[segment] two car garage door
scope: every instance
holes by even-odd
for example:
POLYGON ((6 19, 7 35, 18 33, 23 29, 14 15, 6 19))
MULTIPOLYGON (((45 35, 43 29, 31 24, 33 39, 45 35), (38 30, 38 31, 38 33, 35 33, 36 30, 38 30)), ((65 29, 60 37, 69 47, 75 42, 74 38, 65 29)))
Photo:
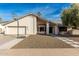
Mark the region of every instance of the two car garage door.
POLYGON ((7 30, 7 34, 17 34, 17 33, 21 35, 26 35, 26 26, 19 26, 17 29, 17 26, 8 26, 7 30))

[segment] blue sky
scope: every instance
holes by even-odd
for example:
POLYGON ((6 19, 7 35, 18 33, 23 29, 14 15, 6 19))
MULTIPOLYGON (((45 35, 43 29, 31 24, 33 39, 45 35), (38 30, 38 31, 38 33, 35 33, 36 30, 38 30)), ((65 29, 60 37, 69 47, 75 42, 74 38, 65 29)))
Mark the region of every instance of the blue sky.
POLYGON ((59 20, 60 18, 61 13, 64 9, 69 8, 71 4, 67 3, 3 3, 1 4, 0 2, 0 17, 4 19, 5 20, 12 20, 12 13, 16 13, 17 16, 22 16, 26 14, 32 13, 37 14, 37 12, 39 12, 43 15, 40 16, 49 20, 59 20))

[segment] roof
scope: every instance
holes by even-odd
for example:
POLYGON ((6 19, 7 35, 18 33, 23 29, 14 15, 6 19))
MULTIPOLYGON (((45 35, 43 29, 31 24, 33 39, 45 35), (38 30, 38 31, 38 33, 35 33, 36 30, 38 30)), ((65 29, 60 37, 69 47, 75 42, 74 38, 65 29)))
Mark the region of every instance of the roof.
POLYGON ((60 20, 53 20, 52 22, 56 24, 62 24, 62 21, 60 20))
POLYGON ((1 23, 2 26, 3 24, 3 26, 10 23, 14 21, 14 20, 10 21, 6 21, 1 23))
POLYGON ((3 25, 10 22, 11 21, 4 21, 0 22, 1 25, 3 25))
MULTIPOLYGON (((52 22, 42 18, 40 16, 32 14, 30 14, 22 16, 16 19, 19 20, 27 16, 31 16, 29 15, 34 16, 38 18, 39 18, 44 21, 53 23, 54 25, 55 23, 52 22)), ((7 22, 1 25, 3 25, 4 26, 17 20, 13 20, 8 22, 7 22)))

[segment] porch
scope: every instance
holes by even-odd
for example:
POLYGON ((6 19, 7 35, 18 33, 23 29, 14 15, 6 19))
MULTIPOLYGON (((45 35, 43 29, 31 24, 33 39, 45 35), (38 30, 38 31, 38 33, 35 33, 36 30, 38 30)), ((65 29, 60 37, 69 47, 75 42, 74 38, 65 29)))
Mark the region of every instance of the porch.
POLYGON ((38 19, 37 22, 37 34, 48 34, 46 35, 50 34, 54 34, 55 30, 54 31, 55 24, 44 20, 39 19, 41 20, 38 19))

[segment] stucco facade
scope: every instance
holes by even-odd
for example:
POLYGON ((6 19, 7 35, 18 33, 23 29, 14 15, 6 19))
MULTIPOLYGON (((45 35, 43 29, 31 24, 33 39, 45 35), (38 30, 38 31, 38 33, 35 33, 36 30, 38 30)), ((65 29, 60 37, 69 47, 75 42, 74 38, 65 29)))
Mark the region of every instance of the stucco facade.
MULTIPOLYGON (((22 34, 26 35, 29 34, 27 35, 34 34, 32 35, 40 33, 45 34, 49 34, 49 30, 50 24, 48 21, 44 20, 41 20, 43 19, 34 15, 28 15, 23 17, 22 17, 18 19, 18 24, 19 22, 18 26, 19 24, 19 29, 16 28, 18 28, 17 25, 17 21, 13 21, 5 25, 4 24, 5 28, 4 33, 9 35, 13 35, 17 34, 17 31, 18 33, 24 35, 22 34), (41 26, 42 26, 42 27, 41 28, 41 26), (38 29, 38 27, 39 27, 39 28, 38 29)), ((52 29, 51 28, 51 30, 52 30, 52 29)))
MULTIPOLYGON (((18 19, 19 25, 20 28, 19 29, 19 33, 21 30, 20 31, 21 26, 22 26, 27 29, 25 29, 26 34, 36 34, 37 32, 37 30, 36 25, 37 27, 36 20, 37 22, 36 17, 30 16, 28 16, 23 18, 19 20, 18 19)), ((17 25, 17 21, 15 21, 10 23, 6 25, 5 26, 5 34, 17 34, 17 25), (12 27, 16 27, 16 28, 12 28, 12 27)))

